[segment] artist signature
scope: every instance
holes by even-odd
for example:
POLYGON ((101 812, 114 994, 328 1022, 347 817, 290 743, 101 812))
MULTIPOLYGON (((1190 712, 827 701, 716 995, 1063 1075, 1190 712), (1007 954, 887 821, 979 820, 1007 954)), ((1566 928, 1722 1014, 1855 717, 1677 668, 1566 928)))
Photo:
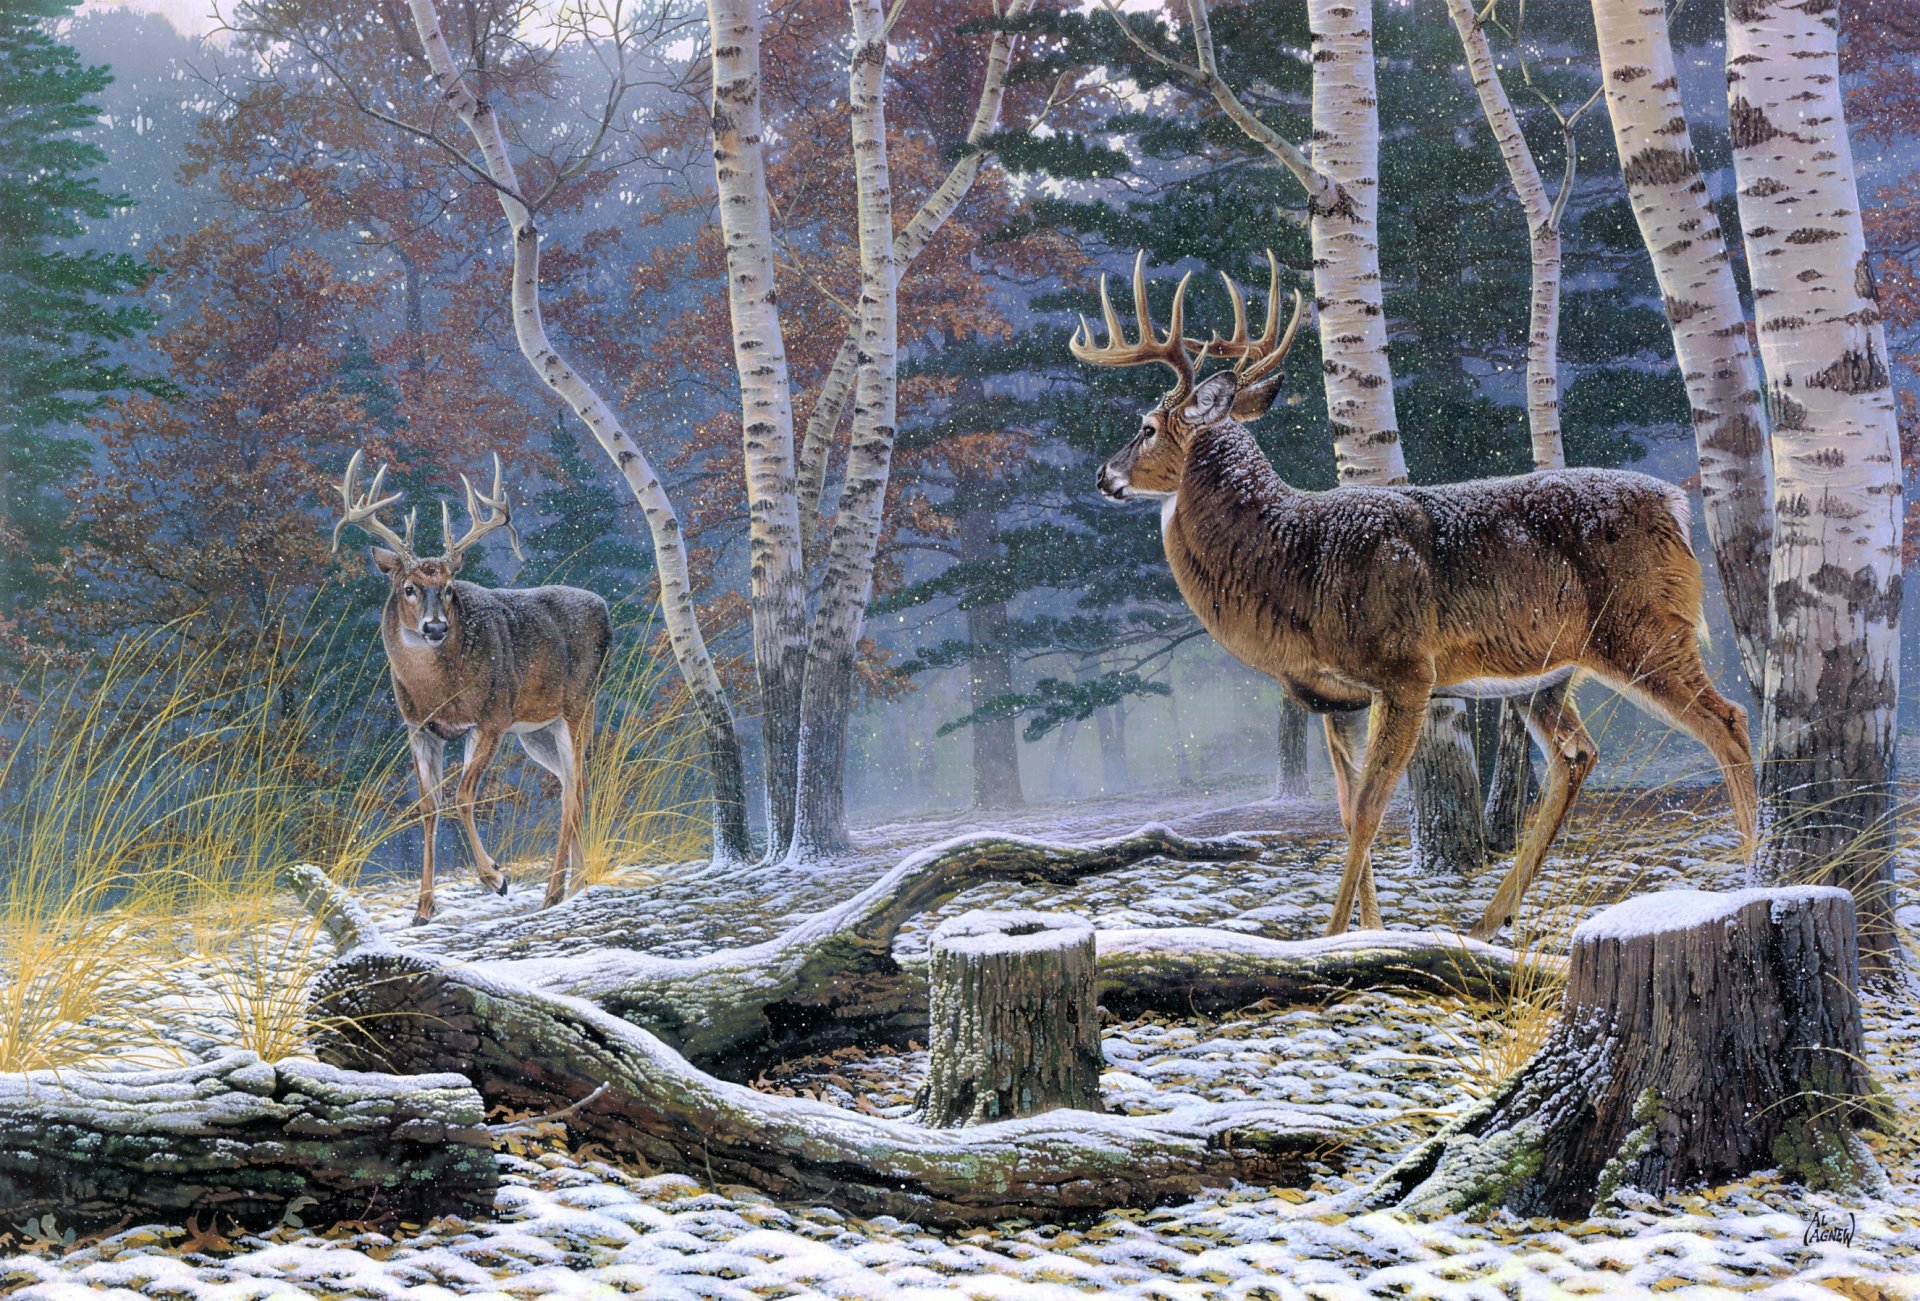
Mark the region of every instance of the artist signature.
POLYGON ((1802 1244, 1810 1246, 1816 1243, 1839 1243, 1851 1247, 1855 1237, 1857 1228, 1856 1216, 1851 1212, 1847 1212, 1844 1224, 1837 1217, 1830 1217, 1824 1212, 1817 1211, 1802 1216, 1806 1226, 1802 1244))

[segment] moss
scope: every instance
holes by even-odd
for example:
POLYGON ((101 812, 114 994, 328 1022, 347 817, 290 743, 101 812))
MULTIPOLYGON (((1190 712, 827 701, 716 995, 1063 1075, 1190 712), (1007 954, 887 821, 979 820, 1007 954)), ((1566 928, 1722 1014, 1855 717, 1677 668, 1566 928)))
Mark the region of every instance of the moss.
POLYGON ((1658 1091, 1649 1085, 1636 1098, 1631 1117, 1635 1125, 1624 1138, 1619 1148, 1602 1169, 1597 1181, 1590 1218, 1598 1218, 1604 1215, 1608 1204, 1625 1181, 1631 1168, 1650 1147, 1656 1132, 1660 1103, 1658 1091))

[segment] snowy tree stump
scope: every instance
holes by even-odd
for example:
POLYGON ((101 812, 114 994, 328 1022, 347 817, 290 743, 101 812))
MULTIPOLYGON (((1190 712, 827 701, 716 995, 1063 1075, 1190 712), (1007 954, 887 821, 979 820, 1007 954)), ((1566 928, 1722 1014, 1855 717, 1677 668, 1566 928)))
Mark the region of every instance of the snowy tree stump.
POLYGON ((1507 1085, 1400 1163, 1367 1195, 1371 1203, 1433 1214, 1506 1208, 1520 1214, 1573 1218, 1596 1214, 1622 1188, 1658 1195, 1681 1186, 1722 1182, 1774 1166, 1810 1186, 1852 1191, 1883 1189, 1886 1178, 1855 1131, 1880 1115, 1870 1079, 1863 1064, 1854 909, 1848 892, 1823 886, 1719 893, 1672 891, 1642 896, 1598 913, 1575 931, 1563 1014, 1540 1051, 1507 1085))
POLYGON ((56 1230, 97 1228, 128 1220, 180 1224, 195 1214, 254 1228, 274 1226, 293 1214, 309 1227, 392 1216, 413 1220, 483 1211, 493 1204, 498 1174, 480 1095, 459 1075, 403 1076, 345 1071, 313 1061, 264 1062, 251 1054, 238 1055, 174 1070, 100 1073, 66 1070, 0 1077, 0 1228, 51 1215, 56 1230))
POLYGON ((1077 917, 1036 912, 974 911, 942 924, 932 937, 929 1002, 929 1074, 921 1099, 926 1123, 938 1127, 970 1125, 1064 1108, 1100 1111, 1098 1085, 1102 1062, 1095 992, 1095 946, 1092 925, 1077 917))

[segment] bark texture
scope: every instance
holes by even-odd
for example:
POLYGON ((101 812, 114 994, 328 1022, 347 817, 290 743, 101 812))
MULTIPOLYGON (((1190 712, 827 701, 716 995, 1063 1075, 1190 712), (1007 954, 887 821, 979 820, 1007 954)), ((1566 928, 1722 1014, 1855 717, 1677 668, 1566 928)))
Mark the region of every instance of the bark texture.
POLYGON ((1706 527, 1727 600, 1741 661, 1751 683, 1763 682, 1768 628, 1768 582, 1773 530, 1773 489, 1758 375, 1722 232, 1691 144, 1664 7, 1641 0, 1594 0, 1593 11, 1607 105, 1633 211, 1656 274, 1692 410, 1706 527))
POLYGON ((249 1053, 175 1070, 95 1074, 67 1071, 0 1077, 0 1223, 11 1225, 50 1215, 58 1228, 95 1229, 132 1219, 178 1223, 203 1215, 253 1228, 272 1227, 292 1215, 314 1230, 345 1220, 473 1215, 491 1207, 499 1178, 481 1097, 462 1076, 361 1074, 302 1059, 269 1064, 249 1053))
POLYGON ((1235 1180, 1301 1183, 1356 1118, 1340 1109, 1242 1103, 1184 1108, 1154 1116, 1121 1117, 1069 1110, 949 1131, 879 1118, 805 1099, 772 1096, 705 1074, 649 1032, 581 1000, 544 993, 499 972, 384 947, 375 938, 323 972, 313 988, 316 1010, 358 1028, 327 1036, 325 1054, 342 1065, 459 1072, 493 1105, 566 1112, 565 1123, 581 1137, 656 1168, 683 1170, 713 1182, 742 1184, 770 1195, 942 1225, 1158 1204, 1235 1180))
POLYGON ((732 708, 700 631, 689 574, 688 558, 677 512, 645 453, 626 431, 612 407, 553 347, 544 326, 540 297, 540 235, 533 212, 525 201, 500 125, 488 102, 476 94, 454 62, 433 0, 408 0, 430 70, 445 99, 472 136, 512 232, 513 250, 511 301, 514 331, 519 349, 540 379, 570 406, 614 464, 636 499, 648 524, 654 552, 663 618, 680 672, 702 721, 711 786, 715 857, 740 860, 751 852, 746 819, 744 766, 732 708))
POLYGON ((741 393, 743 446, 749 514, 749 599, 764 741, 770 853, 779 853, 786 846, 794 820, 802 687, 807 657, 807 614, 796 489, 792 400, 776 291, 770 205, 762 140, 761 41, 765 15, 761 0, 708 0, 712 61, 711 117, 719 220, 725 252, 733 349, 741 393))
POLYGON ((1414 863, 1423 871, 1468 876, 1476 874, 1485 866, 1486 850, 1480 785, 1470 711, 1464 701, 1452 700, 1431 704, 1421 740, 1407 769, 1413 812, 1411 832, 1414 863))
POLYGON ((1287 801, 1307 798, 1309 794, 1308 769, 1308 745, 1309 715, 1289 698, 1283 698, 1279 707, 1277 734, 1278 763, 1274 794, 1276 801, 1287 801))
POLYGON ((1727 77, 1738 199, 1771 407, 1776 485, 1772 623, 1762 722, 1763 872, 1780 881, 1822 879, 1854 890, 1864 944, 1880 965, 1893 948, 1893 776, 1901 589, 1902 472, 1883 321, 1865 246, 1836 55, 1837 8, 1804 0, 1735 0, 1727 6, 1727 77))
POLYGON ((1508 853, 1517 849, 1524 820, 1539 791, 1538 779, 1532 762, 1533 742, 1526 724, 1524 706, 1519 701, 1500 701, 1495 760, 1483 818, 1487 848, 1491 853, 1508 853))
POLYGON ((1103 1063, 1096 1003, 1094 930, 1084 919, 1049 913, 974 911, 942 923, 931 940, 928 1038, 930 1061, 920 1106, 926 1123, 940 1127, 978 1124, 1066 1107, 1099 1112, 1099 1078, 1103 1063))
POLYGON ((882 0, 851 0, 853 40, 849 82, 861 275, 858 318, 860 333, 854 414, 846 469, 806 660, 798 768, 797 804, 789 857, 802 860, 831 854, 850 845, 844 802, 847 735, 859 638, 872 590, 876 552, 885 505, 897 419, 897 284, 885 107, 886 13, 882 0))
POLYGON ((1412 1153, 1365 1194, 1364 1201, 1421 1213, 1508 1211, 1570 1219, 1600 1213, 1615 1192, 1626 1187, 1654 1194, 1776 1167, 1810 1186, 1858 1192, 1881 1189, 1885 1178, 1854 1130, 1874 1117, 1873 1087, 1864 1066, 1852 900, 1838 889, 1802 887, 1717 894, 1678 890, 1641 896, 1591 918, 1574 935, 1563 1014, 1539 1053, 1493 1097, 1412 1153))

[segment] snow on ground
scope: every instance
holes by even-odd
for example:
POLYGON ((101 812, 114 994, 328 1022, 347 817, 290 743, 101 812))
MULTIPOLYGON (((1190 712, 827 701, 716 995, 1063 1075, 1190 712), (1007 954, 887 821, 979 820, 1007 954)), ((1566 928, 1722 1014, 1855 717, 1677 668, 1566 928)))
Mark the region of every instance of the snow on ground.
MULTIPOLYGON (((1459 1001, 1372 991, 1323 1008, 1260 1008, 1218 1019, 1151 1016, 1105 1026, 1104 1098, 1114 1110, 1153 1111, 1199 1100, 1339 1101, 1375 1114, 1342 1170, 1324 1167, 1309 1190, 1237 1186, 1179 1206, 1118 1212, 1068 1225, 1013 1222, 967 1232, 935 1233, 889 1219, 859 1220, 677 1175, 617 1166, 554 1135, 517 1140, 502 1158, 507 1183, 490 1218, 309 1233, 296 1227, 231 1240, 164 1227, 135 1228, 63 1252, 53 1247, 0 1259, 0 1291, 41 1301, 85 1295, 222 1301, 269 1297, 396 1297, 1003 1298, 1512 1298, 1675 1294, 1680 1297, 1920 1298, 1920 989, 1865 997, 1870 1060, 1903 1116, 1899 1133, 1874 1138, 1895 1189, 1889 1201, 1845 1202, 1759 1177, 1644 1204, 1584 1224, 1327 1215, 1319 1198, 1363 1183, 1484 1088, 1507 1034, 1496 1010, 1459 1001), (1807 1242, 1809 1216, 1853 1230, 1850 1242, 1807 1242)), ((871 830, 865 849, 834 868, 783 871, 668 869, 642 891, 591 889, 558 911, 533 916, 534 886, 494 899, 463 881, 440 891, 446 908, 437 924, 401 934, 412 883, 398 877, 372 896, 404 943, 482 958, 527 957, 619 944, 679 956, 768 938, 794 917, 860 889, 910 849, 967 829, 931 821, 871 830)), ((1330 806, 1251 804, 1210 809, 1175 822, 1186 833, 1259 832, 1265 852, 1232 864, 1146 863, 1065 886, 980 886, 907 928, 900 949, 910 955, 942 919, 974 907, 1036 907, 1085 915, 1099 927, 1209 924, 1282 939, 1318 934, 1330 907, 1341 845, 1330 806)), ((1590 802, 1536 893, 1535 920, 1518 942, 1553 946, 1600 903, 1630 891, 1740 885, 1725 815, 1671 798, 1590 802)), ((755 1084, 889 1115, 907 1115, 926 1057, 916 1046, 784 1063, 755 1084)), ((1382 907, 1390 926, 1465 925, 1491 893, 1497 872, 1463 882, 1414 874, 1404 836, 1390 834, 1375 857, 1382 907)), ((1007 829, 1074 841, 1128 829, 1165 813, 1166 797, 1026 815, 1007 829)))

